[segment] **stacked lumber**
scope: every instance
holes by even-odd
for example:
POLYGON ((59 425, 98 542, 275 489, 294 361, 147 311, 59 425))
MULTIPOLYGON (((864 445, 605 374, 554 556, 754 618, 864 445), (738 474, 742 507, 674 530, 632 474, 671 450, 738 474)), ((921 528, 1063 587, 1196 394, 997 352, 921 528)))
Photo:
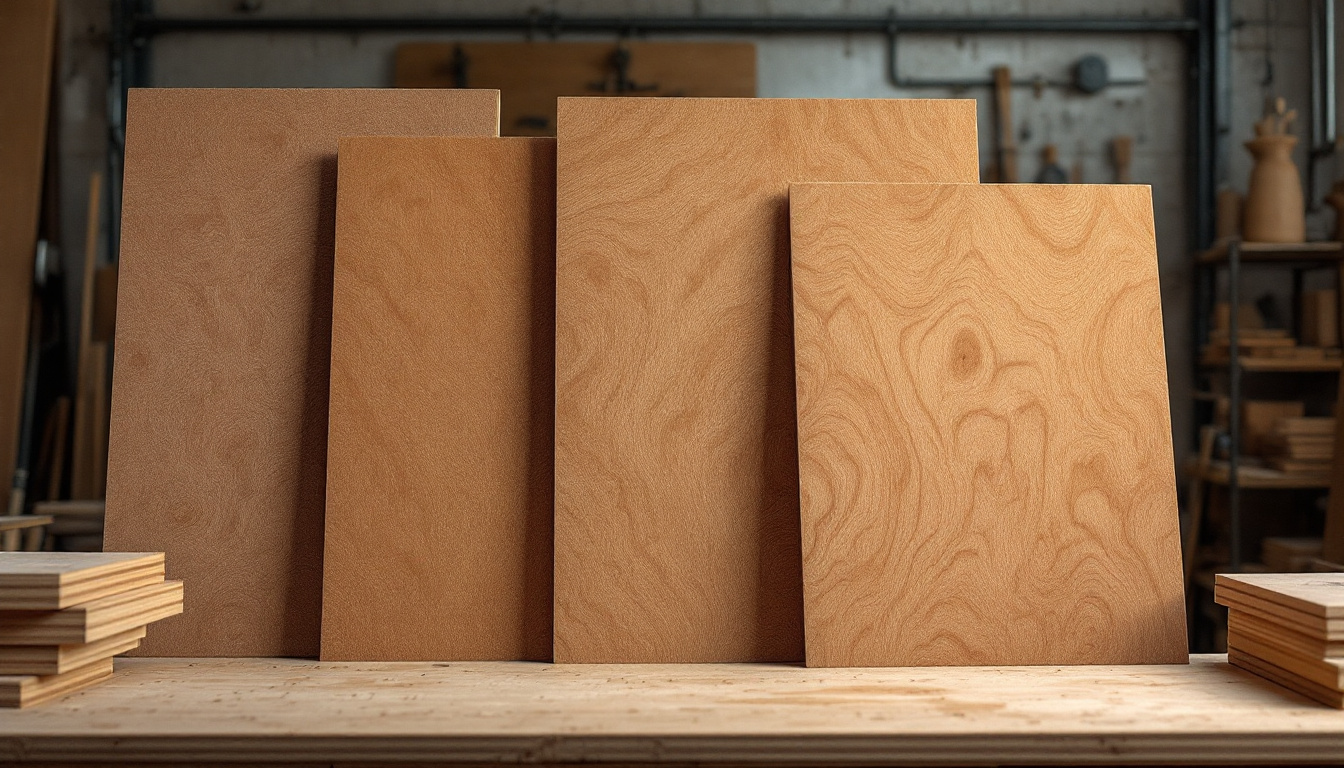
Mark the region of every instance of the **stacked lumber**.
POLYGON ((1315 570, 1314 564, 1319 559, 1322 552, 1322 537, 1268 537, 1263 540, 1261 560, 1268 571, 1278 573, 1301 573, 1315 570))
MULTIPOLYGON (((1314 361, 1340 357, 1340 349, 1336 346, 1302 345, 1284 329, 1250 328, 1239 329, 1237 344, 1241 357, 1284 359, 1314 361)), ((1209 341, 1203 351, 1203 361, 1207 364, 1225 364, 1229 359, 1230 338, 1227 330, 1216 330, 1210 333, 1209 341)))
POLYGON ((1271 431, 1260 438, 1260 447, 1269 465, 1284 472, 1299 474, 1323 474, 1329 472, 1333 464, 1335 437, 1335 422, 1334 418, 1290 417, 1277 419, 1271 431))
POLYGON ((182 613, 182 582, 165 580, 164 553, 72 553, 24 552, 0 554, 0 707, 28 707, 84 688, 112 676, 114 656, 138 648, 150 623, 182 613))
POLYGON ((1230 663, 1310 698, 1337 708, 1344 708, 1344 576, 1314 573, 1296 574, 1218 574, 1215 583, 1215 601, 1229 608, 1227 643, 1230 663))

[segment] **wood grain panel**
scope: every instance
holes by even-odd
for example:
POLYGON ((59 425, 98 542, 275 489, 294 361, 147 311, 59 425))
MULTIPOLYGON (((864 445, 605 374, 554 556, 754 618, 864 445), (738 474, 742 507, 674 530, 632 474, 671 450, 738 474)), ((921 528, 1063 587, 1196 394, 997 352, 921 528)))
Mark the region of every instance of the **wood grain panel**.
POLYGON ((657 42, 625 40, 619 46, 610 42, 471 42, 459 43, 413 42, 397 46, 395 82, 398 87, 429 88, 468 87, 501 90, 501 134, 513 136, 555 136, 558 96, 597 96, 624 88, 630 95, 677 97, 752 97, 756 95, 756 45, 748 42, 657 42), (625 85, 619 85, 614 59, 620 49, 628 59, 625 85))
POLYGON ((682 662, 800 660, 803 652, 787 207, 790 180, 977 181, 974 103, 969 101, 656 99, 560 99, 558 146, 555 660, 583 662, 682 662))
POLYGON ((496 135, 499 94, 491 91, 152 89, 132 91, 129 99, 106 523, 106 549, 165 551, 170 576, 192 582, 192 599, 185 613, 152 632, 138 653, 175 656, 318 655, 319 641, 337 139, 347 135, 496 135))
POLYGON ((551 656, 554 377, 555 151, 553 139, 356 138, 343 140, 340 149, 321 653, 323 660, 549 660, 551 656))
POLYGON ((1175 663, 1187 661, 1177 508, 1152 208, 1147 186, 930 185, 816 184, 790 187, 807 657, 808 666, 1175 663))
POLYGON ((30 302, 33 286, 33 265, 38 229, 57 6, 56 0, 12 0, 0 4, 0 94, 4 94, 0 115, 0 512, 8 508, 18 440, 24 373, 29 336, 30 302))

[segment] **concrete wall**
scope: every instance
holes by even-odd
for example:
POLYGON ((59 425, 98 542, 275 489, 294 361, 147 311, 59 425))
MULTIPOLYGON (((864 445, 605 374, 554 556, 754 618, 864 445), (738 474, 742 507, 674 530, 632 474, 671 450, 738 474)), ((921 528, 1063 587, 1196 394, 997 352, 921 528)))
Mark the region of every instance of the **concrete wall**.
MULTIPOLYGON (((1108 143, 1118 133, 1136 137, 1132 180, 1153 185, 1177 457, 1192 446, 1190 327, 1193 271, 1186 230, 1190 193, 1186 188, 1184 48, 1177 36, 1160 34, 1115 36, 909 35, 901 37, 899 64, 909 77, 987 77, 994 65, 1009 65, 1016 75, 1064 79, 1079 56, 1096 52, 1108 61, 1112 78, 1144 79, 1144 85, 1118 86, 1091 97, 1055 89, 1015 92, 1014 111, 1020 135, 1021 178, 1034 178, 1043 144, 1058 143, 1065 168, 1081 161, 1085 182, 1111 182, 1108 143)), ((393 54, 398 43, 412 39, 518 39, 509 35, 228 33, 168 35, 154 40, 152 81, 155 86, 391 86, 393 54)), ((973 96, 980 100, 982 165, 993 146, 987 91, 898 90, 886 80, 886 39, 876 35, 760 36, 757 42, 760 97, 908 97, 973 96)), ((578 0, 470 2, 466 0, 253 0, 255 15, 348 15, 523 14, 534 8, 576 15, 886 14, 892 3, 863 0, 578 0)), ((1235 113, 1230 181, 1243 191, 1251 164, 1239 141, 1250 136, 1267 91, 1286 97, 1308 119, 1306 0, 1235 0, 1234 13, 1248 22, 1234 34, 1235 113), (1274 44, 1275 84, 1262 87, 1266 38, 1274 44), (1269 7, 1275 24, 1270 35, 1263 23, 1269 7)), ((103 64, 99 58, 106 0, 65 0, 64 43, 62 141, 67 141, 63 197, 67 254, 77 250, 82 237, 84 176, 100 155, 103 64)), ((912 0, 898 4, 902 15, 1180 15, 1182 0, 1113 0, 1102 7, 1082 0, 912 0)), ((238 13, 238 0, 158 0, 161 15, 224 16, 238 13)), ((1334 217, 1322 212, 1312 216, 1311 234, 1324 237, 1334 217)), ((1264 290, 1283 291, 1285 284, 1265 278, 1264 290)), ((1323 179, 1333 179, 1333 162, 1322 163, 1323 179)))

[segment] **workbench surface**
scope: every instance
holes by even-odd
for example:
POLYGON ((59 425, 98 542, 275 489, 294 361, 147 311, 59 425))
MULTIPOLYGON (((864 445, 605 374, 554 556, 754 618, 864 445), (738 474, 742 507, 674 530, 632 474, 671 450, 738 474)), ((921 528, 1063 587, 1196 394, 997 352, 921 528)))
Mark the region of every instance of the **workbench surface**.
POLYGON ((1224 656, 1195 656, 1189 666, 833 669, 751 664, 570 666, 529 663, 324 663, 286 659, 121 659, 111 681, 29 710, 0 710, 0 761, 80 762, 97 760, 276 762, 546 762, 885 763, 1344 763, 1344 715, 1227 665, 1224 656))

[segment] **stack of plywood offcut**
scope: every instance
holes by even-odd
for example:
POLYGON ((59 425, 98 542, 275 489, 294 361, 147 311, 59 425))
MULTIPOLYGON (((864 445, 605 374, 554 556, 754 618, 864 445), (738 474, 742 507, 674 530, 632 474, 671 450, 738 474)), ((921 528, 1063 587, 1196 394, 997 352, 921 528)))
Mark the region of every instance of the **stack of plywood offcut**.
POLYGON ((182 613, 183 590, 181 581, 165 581, 164 553, 22 553, 0 554, 0 707, 26 707, 78 690, 111 677, 114 657, 138 647, 149 623, 182 613))
POLYGON ((1269 465, 1284 472, 1312 474, 1328 473, 1333 465, 1335 420, 1331 418, 1296 417, 1277 419, 1271 432, 1261 438, 1261 447, 1269 465))
POLYGON ((1216 577, 1215 600, 1229 609, 1227 642, 1229 662, 1315 700, 1339 708, 1344 708, 1344 575, 1303 574, 1221 574, 1216 577))

